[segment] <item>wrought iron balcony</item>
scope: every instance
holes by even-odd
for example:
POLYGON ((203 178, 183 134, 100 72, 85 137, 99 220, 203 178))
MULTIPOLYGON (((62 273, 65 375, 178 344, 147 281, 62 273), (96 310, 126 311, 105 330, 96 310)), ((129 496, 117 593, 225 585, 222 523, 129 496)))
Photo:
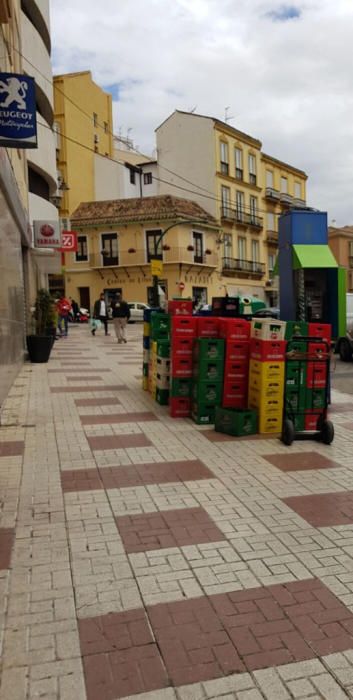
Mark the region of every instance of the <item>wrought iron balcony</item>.
POLYGON ((278 232, 273 230, 267 230, 266 233, 266 241, 269 243, 273 243, 277 245, 278 243, 278 232))
POLYGON ((128 267, 150 265, 151 258, 157 258, 161 260, 164 265, 171 264, 184 263, 190 265, 201 265, 211 267, 216 267, 218 263, 218 254, 212 250, 207 248, 203 251, 193 250, 188 250, 187 247, 171 247, 163 250, 161 254, 155 255, 152 250, 148 252, 144 249, 136 249, 132 247, 128 249, 120 249, 118 256, 114 258, 103 256, 99 253, 89 255, 89 267, 94 268, 117 267, 128 267), (208 253, 204 252, 209 249, 208 253))
POLYGON ((221 214, 221 218, 232 222, 240 225, 249 226, 259 229, 263 228, 263 219, 252 213, 246 213, 240 209, 236 209, 226 206, 222 206, 221 214))
POLYGON ((306 207, 306 203, 304 199, 294 197, 292 203, 294 207, 299 208, 304 208, 306 207))
POLYGON ((293 203, 293 199, 292 195, 282 192, 280 194, 280 203, 286 206, 291 206, 293 203))
POLYGON ((265 197, 266 199, 279 201, 280 199, 280 192, 277 190, 271 187, 266 187, 265 192, 265 197))
POLYGON ((241 273, 245 273, 253 276, 262 277, 265 273, 265 264, 260 262, 235 258, 223 257, 222 260, 222 272, 225 274, 235 275, 241 273))

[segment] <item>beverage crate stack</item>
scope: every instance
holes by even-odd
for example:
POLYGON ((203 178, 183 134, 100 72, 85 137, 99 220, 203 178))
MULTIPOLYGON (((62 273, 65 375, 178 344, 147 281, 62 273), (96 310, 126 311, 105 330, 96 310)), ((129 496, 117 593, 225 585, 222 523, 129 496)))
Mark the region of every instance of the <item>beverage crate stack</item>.
POLYGON ((280 433, 282 429, 284 393, 285 363, 285 354, 286 348, 285 335, 286 323, 273 319, 256 319, 251 322, 249 384, 248 407, 258 411, 259 434, 273 434, 280 433))
POLYGON ((169 400, 170 414, 174 418, 183 417, 189 417, 191 410, 192 363, 192 355, 193 343, 197 333, 197 318, 183 313, 175 313, 176 307, 174 306, 173 312, 171 318, 171 346, 170 387, 170 396, 169 400))
POLYGON ((286 329, 286 339, 289 343, 288 351, 298 354, 298 361, 294 359, 286 363, 285 388, 285 405, 289 412, 293 410, 293 418, 294 428, 297 432, 317 429, 318 411, 325 409, 326 397, 326 386, 328 381, 327 372, 327 364, 324 360, 320 362, 318 358, 326 356, 328 349, 326 343, 331 344, 331 328, 329 324, 299 322, 288 322, 286 329), (322 343, 304 340, 308 337, 321 339, 322 343), (308 361, 300 361, 301 356, 308 361))
POLYGON ((148 391, 149 387, 148 380, 150 357, 151 341, 150 332, 151 334, 151 327, 150 322, 152 310, 150 309, 144 309, 143 314, 143 373, 142 384, 143 390, 148 391))
POLYGON ((220 320, 220 336, 225 340, 225 357, 224 380, 222 399, 222 408, 247 409, 248 384, 249 366, 249 351, 250 325, 249 321, 238 318, 225 318, 220 320))
POLYGON ((224 357, 225 343, 224 339, 214 338, 200 337, 195 340, 193 348, 193 365, 192 372, 193 376, 192 395, 192 406, 191 415, 193 420, 198 424, 215 424, 215 408, 221 404, 223 388, 224 364, 224 357))
POLYGON ((150 349, 148 371, 148 388, 152 397, 160 403, 168 403, 168 393, 169 377, 169 359, 164 355, 170 351, 168 350, 170 334, 170 316, 164 313, 152 312, 150 319, 150 349))

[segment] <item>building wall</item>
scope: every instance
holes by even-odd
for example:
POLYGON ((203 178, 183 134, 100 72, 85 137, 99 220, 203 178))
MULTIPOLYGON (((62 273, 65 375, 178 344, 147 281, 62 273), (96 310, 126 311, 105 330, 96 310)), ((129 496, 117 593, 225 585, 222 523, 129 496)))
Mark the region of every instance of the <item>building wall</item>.
POLYGON ((340 266, 345 268, 347 273, 346 279, 347 283, 347 292, 353 292, 353 226, 346 226, 341 229, 329 228, 328 235, 329 233, 328 242, 330 247, 339 265, 340 266))
POLYGON ((213 140, 213 123, 212 119, 190 115, 175 111, 167 120, 156 129, 157 156, 160 178, 167 182, 159 182, 159 194, 169 194, 190 199, 196 202, 214 216, 217 216, 217 206, 214 196, 214 180, 216 168, 215 152, 213 140), (195 186, 188 184, 195 182, 195 186))
POLYGON ((95 153, 113 158, 112 115, 112 97, 95 84, 89 71, 81 73, 76 73, 58 76, 54 77, 54 92, 55 120, 62 136, 58 138, 57 161, 58 169, 69 189, 63 195, 61 204, 60 215, 68 218, 82 201, 91 201, 95 199, 95 170, 94 163, 95 153))

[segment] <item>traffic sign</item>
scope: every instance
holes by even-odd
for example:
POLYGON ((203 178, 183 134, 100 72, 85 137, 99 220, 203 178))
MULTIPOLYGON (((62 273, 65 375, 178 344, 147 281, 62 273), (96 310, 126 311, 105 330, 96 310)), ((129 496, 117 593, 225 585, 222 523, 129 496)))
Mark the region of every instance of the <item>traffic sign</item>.
POLYGON ((185 285, 184 282, 180 281, 182 282, 179 282, 179 286, 178 284, 180 290, 183 291, 185 289, 185 285))

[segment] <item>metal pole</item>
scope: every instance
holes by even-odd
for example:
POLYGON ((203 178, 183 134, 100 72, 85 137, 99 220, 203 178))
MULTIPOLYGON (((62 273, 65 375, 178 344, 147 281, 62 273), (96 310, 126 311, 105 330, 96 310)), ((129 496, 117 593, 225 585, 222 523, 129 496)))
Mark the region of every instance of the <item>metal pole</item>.
POLYGON ((157 308, 159 305, 159 280, 157 275, 153 275, 153 290, 152 294, 153 302, 153 307, 157 308))

